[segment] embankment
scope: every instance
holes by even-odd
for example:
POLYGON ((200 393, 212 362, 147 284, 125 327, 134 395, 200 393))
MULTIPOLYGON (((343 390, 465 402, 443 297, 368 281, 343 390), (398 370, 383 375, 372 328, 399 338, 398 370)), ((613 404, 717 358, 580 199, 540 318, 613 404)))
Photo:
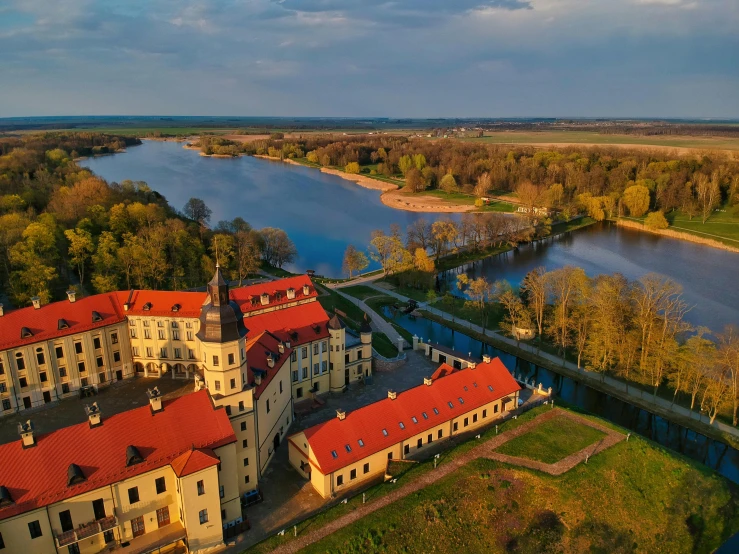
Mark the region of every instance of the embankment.
POLYGON ((692 242, 716 248, 733 252, 739 252, 739 247, 734 247, 723 243, 708 237, 702 237, 688 233, 678 231, 671 229, 652 229, 639 222, 621 218, 615 220, 617 225, 624 227, 668 237, 692 242))

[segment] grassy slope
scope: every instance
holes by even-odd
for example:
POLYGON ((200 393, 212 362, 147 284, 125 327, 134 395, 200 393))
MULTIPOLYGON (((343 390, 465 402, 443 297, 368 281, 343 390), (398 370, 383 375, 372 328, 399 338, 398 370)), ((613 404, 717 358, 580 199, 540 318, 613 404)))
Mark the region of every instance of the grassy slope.
POLYGON ((531 459, 547 463, 554 463, 568 456, 577 452, 603 438, 605 434, 598 430, 565 417, 559 417, 543 423, 520 437, 515 438, 496 449, 499 453, 531 459))
POLYGON ((704 225, 702 222, 700 216, 691 219, 686 215, 679 212, 672 213, 666 216, 671 225, 668 229, 672 229, 704 237, 713 238, 732 246, 739 246, 739 214, 734 215, 731 208, 725 206, 724 211, 714 212, 704 225))
POLYGON ((624 441, 559 477, 555 477, 482 459, 471 463, 444 479, 375 513, 307 548, 303 552, 517 552, 528 553, 551 552, 710 552, 739 529, 739 515, 736 507, 739 494, 727 481, 701 465, 672 454, 637 436, 624 441))

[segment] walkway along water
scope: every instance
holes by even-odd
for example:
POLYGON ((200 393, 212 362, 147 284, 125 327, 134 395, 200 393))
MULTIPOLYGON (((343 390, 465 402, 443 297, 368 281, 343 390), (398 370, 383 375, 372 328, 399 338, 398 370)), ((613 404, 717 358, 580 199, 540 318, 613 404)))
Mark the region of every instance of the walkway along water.
MULTIPOLYGON (((682 407, 609 377, 595 375, 570 363, 564 364, 560 358, 537 350, 534 346, 522 343, 486 329, 484 335, 497 345, 492 346, 432 320, 392 313, 388 310, 386 314, 407 330, 426 340, 478 356, 487 353, 501 358, 509 370, 546 387, 552 387, 557 396, 570 403, 641 434, 660 444, 705 464, 734 482, 739 484, 739 451, 721 440, 707 436, 700 429, 715 429, 739 441, 739 430, 716 420, 711 426, 707 417, 682 407), (519 352, 519 356, 510 352, 519 352)), ((482 328, 424 304, 423 309, 442 319, 465 327, 478 334, 483 334, 482 328)), ((402 295, 377 287, 382 292, 404 301, 409 300, 402 295)))

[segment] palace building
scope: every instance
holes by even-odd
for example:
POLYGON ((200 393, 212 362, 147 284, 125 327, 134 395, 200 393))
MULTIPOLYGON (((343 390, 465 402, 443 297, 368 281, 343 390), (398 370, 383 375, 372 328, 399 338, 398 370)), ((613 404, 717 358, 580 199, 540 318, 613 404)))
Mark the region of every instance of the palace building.
POLYGON ((469 362, 465 368, 457 368, 443 363, 430 378, 423 379, 425 383, 401 393, 389 392, 387 398, 350 412, 337 411, 337 417, 288 437, 290 464, 304 477, 309 480, 316 491, 324 498, 332 497, 356 485, 384 474, 389 460, 401 460, 415 455, 433 443, 473 430, 489 423, 517 407, 520 387, 499 359, 485 356, 482 363, 469 362))
MULTIPOLYGON (((342 391, 349 385, 372 377, 371 328, 365 323, 355 337, 335 314, 330 319, 317 300, 318 293, 308 276, 299 276, 230 290, 218 267, 205 293, 137 290, 104 294, 78 299, 70 291, 68 300, 41 306, 36 299, 32 306, 4 313, 0 306, 0 396, 2 415, 32 409, 134 376, 194 380, 195 390, 205 389, 218 417, 229 420, 233 439, 229 444, 235 460, 229 474, 233 473, 237 497, 256 488, 259 479, 293 422, 293 403, 332 391, 342 391)), ((219 525, 233 525, 241 516, 240 511, 225 506, 219 525)), ((86 520, 71 514, 74 527, 86 520)), ((50 528, 60 530, 52 514, 50 528)), ((68 440, 74 445, 75 433, 68 431, 68 440)), ((121 541, 130 529, 126 527, 119 534, 121 541)), ((179 519, 190 537, 186 520, 179 519)), ((155 449, 154 439, 145 443, 155 449)), ((2 483, 14 497, 12 487, 2 483)), ((18 440, 12 448, 20 449, 18 440)))

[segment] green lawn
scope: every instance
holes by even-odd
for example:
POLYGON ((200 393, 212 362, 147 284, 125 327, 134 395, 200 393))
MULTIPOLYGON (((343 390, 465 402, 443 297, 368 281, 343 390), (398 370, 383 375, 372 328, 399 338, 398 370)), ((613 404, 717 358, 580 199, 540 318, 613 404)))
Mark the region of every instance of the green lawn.
MULTIPOLYGON (((500 303, 494 302, 488 303, 484 316, 478 308, 470 304, 462 298, 454 296, 451 304, 443 297, 434 303, 433 307, 456 317, 488 329, 494 330, 499 328, 505 314, 504 309, 500 303)), ((460 294, 457 290, 454 294, 460 294)))
POLYGON ((269 265, 265 261, 261 265, 260 269, 273 276, 281 278, 294 276, 299 274, 290 272, 284 269, 269 265))
POLYGON ((398 354, 397 346, 393 344, 385 334, 380 332, 373 332, 372 337, 372 347, 381 355, 387 358, 395 358, 398 354))
POLYGON ((550 464, 567 457, 600 440, 606 436, 603 432, 573 420, 567 417, 556 417, 537 426, 530 431, 503 444, 495 450, 502 454, 526 458, 550 464))
POLYGON ((363 300, 370 297, 375 296, 379 296, 383 294, 368 286, 364 285, 356 285, 354 286, 347 287, 340 289, 345 293, 358 299, 363 300))
POLYGON ((347 317, 342 318, 347 326, 356 332, 358 332, 364 318, 364 313, 360 308, 353 304, 348 300, 342 297, 332 289, 322 288, 327 294, 319 296, 318 300, 326 312, 332 317, 335 310, 337 309, 347 314, 347 317))
POLYGON ((711 238, 732 246, 739 246, 739 210, 726 206, 719 211, 713 212, 709 219, 703 224, 700 216, 695 216, 691 219, 686 215, 680 212, 674 212, 665 216, 670 223, 669 229, 694 234, 700 237, 711 238))
MULTIPOLYGON (((729 482, 703 466, 673 454, 636 435, 622 442, 558 477, 483 459, 469 463, 445 478, 423 489, 365 517, 303 550, 307 553, 404 552, 475 553, 544 553, 567 552, 627 553, 638 552, 679 554, 711 552, 739 529, 739 492, 729 482)), ((351 509, 351 504, 342 508, 342 514, 351 509)), ((419 466, 418 472, 433 471, 419 466)), ((405 475, 405 480, 419 477, 405 475)))

